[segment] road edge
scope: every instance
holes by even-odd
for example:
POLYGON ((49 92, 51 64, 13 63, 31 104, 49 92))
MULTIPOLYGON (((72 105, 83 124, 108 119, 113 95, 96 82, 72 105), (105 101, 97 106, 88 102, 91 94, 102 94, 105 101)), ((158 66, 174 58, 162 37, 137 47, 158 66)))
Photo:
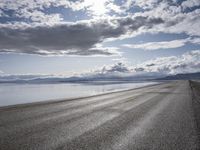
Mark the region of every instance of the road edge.
MULTIPOLYGON (((191 92, 192 104, 194 115, 195 120, 196 124, 196 127, 198 139, 199 143, 200 143, 200 99, 199 100, 200 94, 200 90, 199 92, 197 88, 200 88, 200 82, 189 80, 189 82, 188 80, 191 92)), ((200 144, 199 144, 198 143, 199 147, 200 147, 200 144)))

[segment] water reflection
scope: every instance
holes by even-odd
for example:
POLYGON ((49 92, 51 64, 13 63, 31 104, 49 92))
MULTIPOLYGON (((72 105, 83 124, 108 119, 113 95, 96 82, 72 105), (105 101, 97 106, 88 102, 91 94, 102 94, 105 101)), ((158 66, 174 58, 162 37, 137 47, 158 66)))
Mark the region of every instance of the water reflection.
POLYGON ((133 83, 113 84, 62 84, 0 84, 0 106, 3 106, 17 104, 35 102, 40 101, 57 99, 81 97, 85 96, 89 96, 103 93, 108 92, 121 90, 135 88, 153 84, 157 84, 154 82, 144 82, 142 83, 133 83))

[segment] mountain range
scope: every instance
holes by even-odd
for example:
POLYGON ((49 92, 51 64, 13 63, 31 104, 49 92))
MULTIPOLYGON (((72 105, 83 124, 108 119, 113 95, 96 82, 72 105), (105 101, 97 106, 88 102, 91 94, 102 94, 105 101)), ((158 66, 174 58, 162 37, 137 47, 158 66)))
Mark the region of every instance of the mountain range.
POLYGON ((36 75, 16 75, 4 76, 0 76, 0 83, 75 83, 94 82, 101 82, 110 83, 129 82, 146 81, 150 81, 154 80, 158 81, 165 80, 183 80, 200 79, 200 72, 196 72, 198 73, 190 73, 171 75, 165 76, 161 74, 154 74, 156 73, 148 74, 142 74, 132 75, 130 74, 125 76, 119 75, 109 74, 111 75, 105 74, 100 74, 102 73, 97 74, 80 76, 64 77, 47 76, 43 75, 42 76, 36 75))
POLYGON ((200 78, 200 72, 195 72, 197 73, 192 73, 178 74, 164 77, 160 78, 155 79, 157 80, 199 80, 200 78))

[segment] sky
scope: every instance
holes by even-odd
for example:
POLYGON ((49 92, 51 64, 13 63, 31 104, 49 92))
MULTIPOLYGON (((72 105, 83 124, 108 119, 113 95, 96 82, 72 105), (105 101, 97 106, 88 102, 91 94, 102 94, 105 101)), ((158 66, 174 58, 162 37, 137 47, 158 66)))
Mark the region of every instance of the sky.
POLYGON ((151 73, 170 74, 200 72, 200 0, 97 0, 13 0, 0 0, 0 75, 34 74, 51 75, 59 75, 68 76, 87 73, 102 72, 139 73, 151 73))

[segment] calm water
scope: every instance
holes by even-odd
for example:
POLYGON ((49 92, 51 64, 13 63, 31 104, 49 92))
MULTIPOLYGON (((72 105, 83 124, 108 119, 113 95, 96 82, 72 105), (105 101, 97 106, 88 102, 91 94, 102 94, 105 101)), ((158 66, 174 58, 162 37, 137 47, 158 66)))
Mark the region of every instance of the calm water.
POLYGON ((113 84, 108 84, 104 85, 98 84, 99 85, 89 84, 0 84, 0 106, 3 106, 17 104, 34 102, 41 101, 58 99, 79 97, 88 96, 104 93, 113 91, 117 91, 134 88, 140 87, 148 85, 156 84, 156 82, 151 82, 143 83, 145 82, 141 83, 133 83, 113 84))

